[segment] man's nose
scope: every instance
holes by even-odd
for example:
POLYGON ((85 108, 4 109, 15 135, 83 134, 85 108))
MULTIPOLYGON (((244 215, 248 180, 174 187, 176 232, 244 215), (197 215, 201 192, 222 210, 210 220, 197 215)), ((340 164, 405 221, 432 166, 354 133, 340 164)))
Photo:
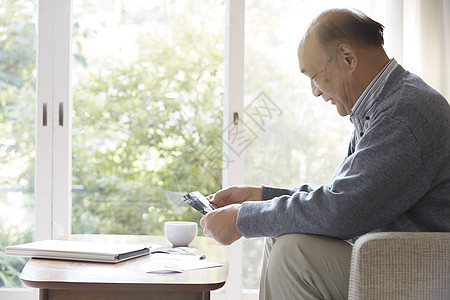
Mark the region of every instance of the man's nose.
POLYGON ((312 92, 315 97, 318 97, 322 95, 322 91, 320 90, 312 78, 311 80, 311 86, 312 92))

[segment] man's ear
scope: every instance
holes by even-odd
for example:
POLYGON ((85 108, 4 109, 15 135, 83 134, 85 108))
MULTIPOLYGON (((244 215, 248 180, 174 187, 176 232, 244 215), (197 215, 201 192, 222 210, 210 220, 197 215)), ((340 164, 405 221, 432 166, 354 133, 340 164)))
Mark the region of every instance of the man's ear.
POLYGON ((338 54, 341 61, 344 65, 352 71, 354 71, 356 68, 358 62, 357 57, 357 52, 355 48, 352 45, 343 43, 345 44, 340 44, 338 47, 338 54))

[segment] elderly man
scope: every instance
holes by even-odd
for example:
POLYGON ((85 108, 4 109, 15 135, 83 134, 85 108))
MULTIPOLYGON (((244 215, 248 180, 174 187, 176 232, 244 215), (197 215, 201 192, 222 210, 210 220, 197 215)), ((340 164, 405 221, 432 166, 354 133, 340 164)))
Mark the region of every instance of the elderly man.
POLYGON ((350 115, 354 128, 347 156, 335 171, 331 184, 314 189, 307 185, 291 188, 240 186, 229 187, 209 196, 209 200, 219 208, 206 215, 201 221, 204 232, 223 244, 230 244, 242 237, 266 237, 260 295, 261 299, 345 299, 347 295, 350 259, 352 247, 347 241, 372 231, 450 231, 450 108, 447 101, 419 78, 405 70, 393 59, 389 59, 383 48, 383 26, 360 12, 347 10, 330 10, 319 15, 309 27, 298 48, 299 70, 310 78, 312 93, 336 106, 337 112, 342 116, 350 115))

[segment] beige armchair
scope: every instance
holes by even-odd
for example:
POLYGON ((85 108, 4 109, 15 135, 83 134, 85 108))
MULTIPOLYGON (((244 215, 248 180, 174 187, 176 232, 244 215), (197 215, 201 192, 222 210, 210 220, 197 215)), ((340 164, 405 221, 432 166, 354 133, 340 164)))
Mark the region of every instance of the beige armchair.
POLYGON ((349 300, 385 300, 406 299, 411 300, 416 299, 421 300, 450 299, 450 233, 383 232, 367 234, 356 241, 352 254, 349 289, 349 300))

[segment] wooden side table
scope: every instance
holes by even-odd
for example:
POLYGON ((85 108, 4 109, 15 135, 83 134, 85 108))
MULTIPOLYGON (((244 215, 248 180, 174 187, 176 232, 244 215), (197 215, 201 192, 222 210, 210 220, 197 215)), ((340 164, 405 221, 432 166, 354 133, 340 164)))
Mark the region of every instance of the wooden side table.
MULTIPOLYGON (((145 256, 114 264, 38 259, 30 259, 23 270, 20 278, 25 285, 39 289, 39 300, 80 299, 89 300, 170 299, 188 300, 193 299, 210 299, 210 291, 218 289, 225 284, 228 272, 228 263, 221 246, 212 239, 207 237, 196 237, 190 246, 200 250, 197 254, 205 254, 208 260, 225 264, 225 266, 213 268, 188 271, 177 274, 153 274, 145 273, 141 266, 149 260, 151 256, 145 256)), ((164 237, 158 236, 103 235, 72 235, 68 240, 113 242, 122 243, 151 243, 163 245, 168 245, 164 237)))

